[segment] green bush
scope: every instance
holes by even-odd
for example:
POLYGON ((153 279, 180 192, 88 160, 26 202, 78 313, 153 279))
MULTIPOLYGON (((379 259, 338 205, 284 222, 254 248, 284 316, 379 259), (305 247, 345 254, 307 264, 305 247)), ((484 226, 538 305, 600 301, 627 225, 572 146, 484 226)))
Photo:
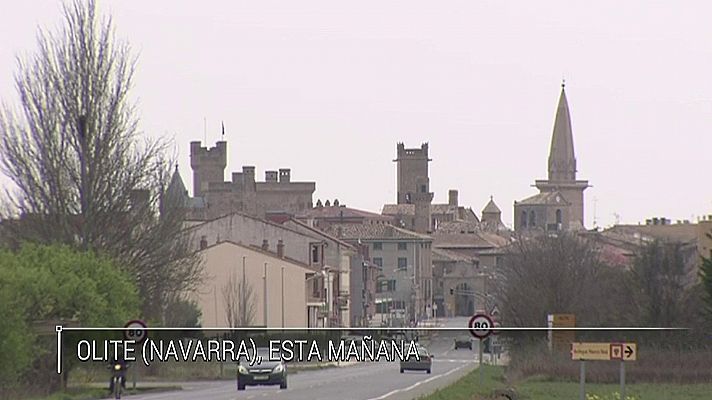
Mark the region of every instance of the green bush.
MULTIPOLYGON (((121 326, 129 319, 137 316, 139 301, 135 284, 112 260, 92 253, 81 253, 64 246, 26 245, 18 251, 0 250, 0 322, 0 359, 13 361, 0 363, 0 388, 10 388, 17 385, 20 377, 30 377, 34 386, 57 386, 56 375, 52 381, 42 381, 41 377, 47 377, 42 368, 46 363, 37 362, 55 351, 52 341, 40 338, 33 327, 33 321, 72 321, 84 326, 121 326)), ((53 332, 42 332, 46 335, 53 335, 53 332)), ((66 369, 72 367, 70 362, 66 369)))

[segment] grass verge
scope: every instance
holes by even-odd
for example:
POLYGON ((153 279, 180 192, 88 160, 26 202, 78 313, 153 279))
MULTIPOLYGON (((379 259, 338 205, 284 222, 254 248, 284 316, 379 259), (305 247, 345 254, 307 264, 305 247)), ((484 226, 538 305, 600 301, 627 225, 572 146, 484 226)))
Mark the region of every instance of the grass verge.
MULTIPOLYGON (((48 396, 40 397, 32 397, 27 400, 84 400, 108 398, 108 388, 78 387, 74 387, 60 392, 54 393, 48 396)), ((181 390, 181 386, 163 386, 159 387, 145 387, 133 389, 127 389, 124 395, 132 395, 181 390)))
POLYGON ((497 389, 506 387, 506 385, 503 373, 503 368, 492 366, 483 366, 482 375, 482 381, 480 384, 480 373, 479 369, 475 369, 451 385, 444 388, 440 389, 429 395, 421 397, 422 400, 462 400, 483 399, 490 395, 497 389))
MULTIPOLYGON (((448 387, 440 389, 430 395, 421 397, 420 400, 473 400, 496 399, 493 395, 495 390, 513 387, 520 400, 564 400, 577 399, 579 392, 579 384, 575 382, 560 382, 542 378, 532 377, 513 384, 508 384, 505 378, 503 367, 485 366, 483 370, 483 377, 482 384, 479 383, 479 370, 474 370, 448 387)), ((626 385, 626 400, 696 400, 711 399, 712 383, 706 384, 639 383, 626 385)), ((620 400, 619 384, 586 384, 587 400, 620 400)))

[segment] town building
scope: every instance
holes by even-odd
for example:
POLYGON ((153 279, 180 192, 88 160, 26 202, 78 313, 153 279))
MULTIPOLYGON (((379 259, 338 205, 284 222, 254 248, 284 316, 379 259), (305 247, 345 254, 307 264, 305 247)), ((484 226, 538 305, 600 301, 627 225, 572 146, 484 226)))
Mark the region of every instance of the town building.
POLYGON ((306 265, 319 272, 320 276, 310 281, 309 288, 320 300, 309 305, 309 323, 324 326, 348 326, 350 322, 348 303, 351 263, 351 257, 357 253, 353 247, 342 241, 315 232, 310 234, 285 225, 237 212, 207 221, 190 224, 185 233, 194 237, 196 249, 224 241, 229 241, 248 246, 256 246, 267 252, 275 253, 279 259, 288 258, 306 265))
POLYGON ((308 326, 307 320, 308 316, 307 302, 311 300, 306 289, 308 280, 315 275, 315 270, 310 266, 295 260, 275 255, 258 247, 241 244, 231 241, 223 241, 204 246, 198 251, 204 266, 204 279, 197 290, 191 294, 201 312, 201 327, 226 327, 230 328, 250 326, 257 326, 273 328, 308 326))
POLYGON ((475 257, 467 257, 455 252, 442 249, 433 248, 433 270, 435 315, 439 317, 470 316, 474 314, 476 310, 485 310, 487 294, 485 291, 483 274, 479 267, 479 260, 475 257))
POLYGON ((584 190, 589 187, 588 181, 576 179, 577 168, 574 147, 570 113, 564 85, 563 83, 555 119, 548 162, 548 180, 536 180, 534 185, 541 193, 519 201, 514 202, 514 230, 519 231, 532 231, 541 230, 546 231, 577 230, 584 229, 584 190))
POLYGON ((687 220, 680 220, 673 223, 670 219, 663 217, 650 218, 640 224, 618 224, 599 232, 593 231, 581 234, 596 242, 600 247, 603 258, 608 264, 625 268, 629 268, 633 265, 634 257, 646 246, 657 240, 661 242, 679 244, 687 274, 685 285, 690 286, 699 282, 699 273, 702 257, 712 257, 712 228, 712 214, 700 218, 695 222, 687 220))
POLYGON ((332 204, 328 200, 324 203, 318 200, 315 207, 305 211, 295 216, 295 218, 304 222, 311 226, 321 229, 327 229, 332 224, 361 224, 372 223, 391 224, 395 221, 391 216, 378 214, 344 206, 336 198, 332 204))
POLYGON ((432 317, 433 294, 432 271, 432 237, 385 224, 331 224, 327 230, 328 233, 354 245, 367 247, 371 262, 377 266, 380 271, 377 282, 375 302, 376 308, 371 324, 386 324, 399 325, 432 317))

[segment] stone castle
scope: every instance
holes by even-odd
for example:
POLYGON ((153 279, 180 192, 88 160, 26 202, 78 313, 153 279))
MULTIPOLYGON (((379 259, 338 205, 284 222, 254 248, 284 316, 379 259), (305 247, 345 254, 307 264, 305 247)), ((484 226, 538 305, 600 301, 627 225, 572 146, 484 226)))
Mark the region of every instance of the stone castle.
POLYGON ((200 141, 192 141, 190 145, 190 157, 193 174, 193 197, 190 197, 177 168, 172 178, 168 191, 173 199, 187 209, 187 220, 200 221, 209 220, 235 212, 239 212, 253 216, 263 218, 272 213, 298 214, 312 208, 312 196, 317 185, 313 182, 291 182, 291 169, 286 168, 265 171, 265 181, 256 181, 255 166, 243 166, 241 172, 233 172, 230 181, 224 181, 224 173, 227 163, 227 141, 218 141, 213 148, 202 147, 200 141))

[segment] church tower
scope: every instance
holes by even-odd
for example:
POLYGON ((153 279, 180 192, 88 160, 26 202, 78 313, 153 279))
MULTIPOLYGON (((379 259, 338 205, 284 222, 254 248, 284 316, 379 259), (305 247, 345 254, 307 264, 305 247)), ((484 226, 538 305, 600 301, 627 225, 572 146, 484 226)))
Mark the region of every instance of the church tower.
POLYGON ((403 143, 397 143, 397 158, 394 160, 397 164, 397 204, 414 204, 414 214, 412 224, 413 230, 420 233, 427 233, 431 231, 431 203, 433 198, 433 194, 429 188, 428 163, 432 160, 428 158, 428 143, 423 143, 420 148, 406 149, 403 143))
POLYGON ((555 118, 548 162, 548 180, 536 180, 535 185, 542 194, 559 192, 570 205, 569 224, 572 228, 584 228, 584 190, 589 187, 588 181, 576 179, 577 168, 574 148, 570 112, 563 82, 555 118))

